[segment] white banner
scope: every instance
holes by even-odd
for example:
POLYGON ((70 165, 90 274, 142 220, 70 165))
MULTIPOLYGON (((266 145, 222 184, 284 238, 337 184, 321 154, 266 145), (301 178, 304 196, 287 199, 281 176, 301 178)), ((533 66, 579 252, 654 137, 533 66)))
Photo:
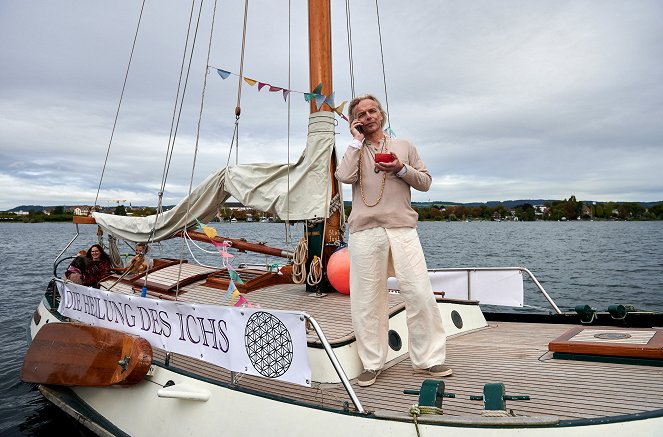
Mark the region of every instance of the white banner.
POLYGON ((63 315, 90 325, 112 329, 145 338, 154 347, 200 359, 233 371, 286 381, 307 386, 311 384, 311 372, 308 360, 305 321, 303 314, 294 312, 193 304, 147 298, 106 291, 58 281, 61 299, 58 311, 63 315))

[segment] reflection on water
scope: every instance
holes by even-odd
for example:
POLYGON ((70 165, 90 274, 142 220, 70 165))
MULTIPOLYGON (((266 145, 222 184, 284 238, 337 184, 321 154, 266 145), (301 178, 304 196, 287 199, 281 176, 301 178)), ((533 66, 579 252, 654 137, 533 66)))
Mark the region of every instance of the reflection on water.
MULTIPOLYGON (((429 268, 456 267, 525 267, 531 270, 560 308, 570 309, 580 302, 601 310, 614 303, 629 304, 645 309, 663 311, 663 222, 423 222, 418 225, 429 268)), ((19 382, 20 367, 26 347, 28 321, 50 278, 54 259, 76 233, 76 227, 71 224, 22 224, 0 223, 0 276, 4 278, 0 319, 4 322, 0 337, 0 348, 4 365, 0 370, 0 432, 1 436, 86 435, 70 418, 43 399, 33 386, 19 382)), ((264 242, 268 245, 293 250, 302 234, 302 225, 291 226, 275 223, 236 223, 232 224, 215 224, 220 234, 264 242), (290 238, 285 238, 288 230, 293 234, 290 238)), ((191 261, 194 257, 205 264, 220 265, 220 258, 211 247, 198 243, 204 251, 177 238, 152 247, 152 257, 183 255, 191 261)), ((80 226, 81 235, 64 256, 70 256, 96 242, 95 226, 80 226)), ((525 304, 548 310, 550 306, 527 280, 525 304)), ((271 264, 282 259, 253 254, 238 254, 232 264, 249 263, 271 264)), ((126 245, 119 248, 122 253, 133 254, 132 248, 126 245)))

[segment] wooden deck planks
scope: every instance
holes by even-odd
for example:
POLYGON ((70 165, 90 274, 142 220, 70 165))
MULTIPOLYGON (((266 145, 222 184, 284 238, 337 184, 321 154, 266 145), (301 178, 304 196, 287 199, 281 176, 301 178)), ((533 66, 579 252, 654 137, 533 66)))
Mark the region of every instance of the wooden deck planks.
MULTIPOLYGON (((507 407, 522 415, 554 415, 562 419, 589 418, 645 412, 663 408, 663 368, 611 363, 586 362, 552 359, 547 344, 568 330, 572 325, 535 324, 504 322, 491 322, 487 328, 449 338, 447 345, 447 364, 454 369, 454 375, 444 379, 447 392, 454 392, 457 398, 444 400, 444 414, 457 416, 482 414, 483 402, 469 400, 469 395, 481 395, 485 383, 504 382, 507 394, 531 396, 531 401, 507 401, 507 407)), ((353 337, 348 296, 334 293, 321 298, 311 297, 302 285, 275 285, 245 295, 250 302, 270 309, 305 311, 315 318, 332 344, 353 337)), ((363 388, 352 385, 366 410, 383 410, 395 413, 407 413, 410 406, 418 400, 417 395, 403 395, 404 388, 418 390, 427 373, 413 371, 408 357, 401 357, 382 373, 374 386, 363 388)), ((326 407, 339 408, 350 399, 341 384, 316 384, 310 388, 243 375, 238 383, 242 387, 297 401, 326 407)), ((230 371, 194 359, 173 354, 170 365, 227 384, 230 380, 230 371)), ((205 286, 199 281, 184 287, 180 299, 193 304, 229 305, 224 291, 205 286)), ((390 295, 390 311, 399 311, 403 304, 400 295, 390 295)), ((117 284, 113 290, 129 294, 136 294, 128 284, 117 284)), ((163 362, 164 352, 155 350, 155 360, 163 362)))
MULTIPOLYGON (((498 328, 479 331, 448 339, 448 364, 454 368, 454 375, 444 379, 447 392, 455 392, 456 398, 443 400, 444 414, 457 416, 482 414, 482 402, 469 400, 469 395, 481 395, 484 384, 488 382, 504 382, 507 394, 531 396, 531 401, 507 401, 507 407, 522 415, 553 415, 565 419, 589 418, 636 413, 663 408, 663 370, 659 368, 602 363, 574 362, 559 360, 537 360, 550 335, 548 325, 542 328, 538 347, 520 347, 513 349, 508 347, 512 339, 503 335, 508 332, 519 332, 532 327, 516 324, 500 324, 498 328), (500 342, 484 343, 488 338, 486 331, 500 339, 500 342), (481 338, 481 345, 472 346, 472 338, 481 338), (499 327, 508 328, 500 332, 499 327)), ((376 385, 364 388, 353 386, 365 409, 405 413, 410 405, 417 402, 417 395, 403 395, 403 389, 418 389, 428 374, 412 369, 409 359, 403 358, 381 374, 376 385)), ((326 407, 338 408, 350 400, 341 384, 316 384, 310 388, 243 375, 240 380, 240 387, 266 392, 276 396, 326 407)), ((170 365, 226 383, 230 382, 230 372, 188 357, 174 355, 170 365)), ((528 334, 527 340, 519 339, 521 344, 528 343, 533 346, 536 335, 528 334)), ((155 352, 155 358, 162 356, 155 352)))

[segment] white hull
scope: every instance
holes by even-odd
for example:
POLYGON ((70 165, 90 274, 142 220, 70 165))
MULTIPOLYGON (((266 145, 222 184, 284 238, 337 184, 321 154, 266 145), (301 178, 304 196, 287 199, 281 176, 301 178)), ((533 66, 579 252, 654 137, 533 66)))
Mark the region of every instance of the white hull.
MULTIPOLYGON (((158 367, 153 375, 138 385, 128 388, 108 388, 104 389, 85 387, 73 388, 74 393, 92 408, 127 434, 134 436, 201 436, 224 435, 309 437, 314 436, 324 437, 357 435, 374 436, 395 436, 416 435, 415 424, 404 414, 399 419, 324 411, 320 409, 303 407, 210 384, 158 367), (202 401, 162 398, 157 394, 159 390, 169 379, 209 394, 209 400, 202 401)), ((663 417, 635 421, 568 427, 553 426, 549 427, 476 427, 480 418, 445 418, 427 420, 452 423, 426 424, 427 418, 419 418, 419 431, 421 436, 448 436, 454 433, 467 437, 499 437, 506 436, 553 437, 565 436, 600 437, 625 434, 641 437, 660 437, 663 426, 663 417)))

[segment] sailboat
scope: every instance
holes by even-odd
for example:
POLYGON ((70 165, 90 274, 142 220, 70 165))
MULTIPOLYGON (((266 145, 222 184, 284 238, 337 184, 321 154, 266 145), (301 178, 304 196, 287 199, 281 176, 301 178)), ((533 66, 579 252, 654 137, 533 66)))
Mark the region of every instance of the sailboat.
MULTIPOLYGON (((579 305, 574 313, 563 313, 532 272, 523 267, 431 269, 430 276, 448 336, 448 361, 455 375, 439 380, 411 369, 404 304, 396 281, 390 279, 389 356, 380 378, 371 387, 359 387, 355 379, 362 372, 349 311, 350 296, 331 290, 324 263, 342 243, 344 218, 339 183, 334 179, 336 112, 312 102, 306 149, 295 165, 233 165, 211 175, 174 208, 145 218, 101 214, 75 218, 76 235, 58 256, 52 279, 30 322, 30 345, 20 374, 23 381, 35 384, 46 398, 96 434, 124 436, 243 435, 334 436, 342 435, 511 436, 602 436, 626 432, 639 436, 657 436, 663 428, 663 329, 663 315, 612 304, 605 312, 579 305), (218 251, 221 261, 216 267, 174 258, 156 258, 146 272, 114 272, 95 287, 79 285, 62 278, 56 268, 78 234, 79 226, 94 225, 114 239, 153 243, 177 237, 208 243, 218 251), (246 206, 306 223, 305 258, 289 251, 218 235, 207 225, 230 195, 246 206), (484 312, 480 304, 523 307, 523 281, 528 277, 550 304, 550 313, 484 312), (238 268, 227 262, 233 250, 249 250, 285 259, 277 268, 238 268)), ((310 83, 317 95, 332 95, 329 0, 309 0, 310 83)))

